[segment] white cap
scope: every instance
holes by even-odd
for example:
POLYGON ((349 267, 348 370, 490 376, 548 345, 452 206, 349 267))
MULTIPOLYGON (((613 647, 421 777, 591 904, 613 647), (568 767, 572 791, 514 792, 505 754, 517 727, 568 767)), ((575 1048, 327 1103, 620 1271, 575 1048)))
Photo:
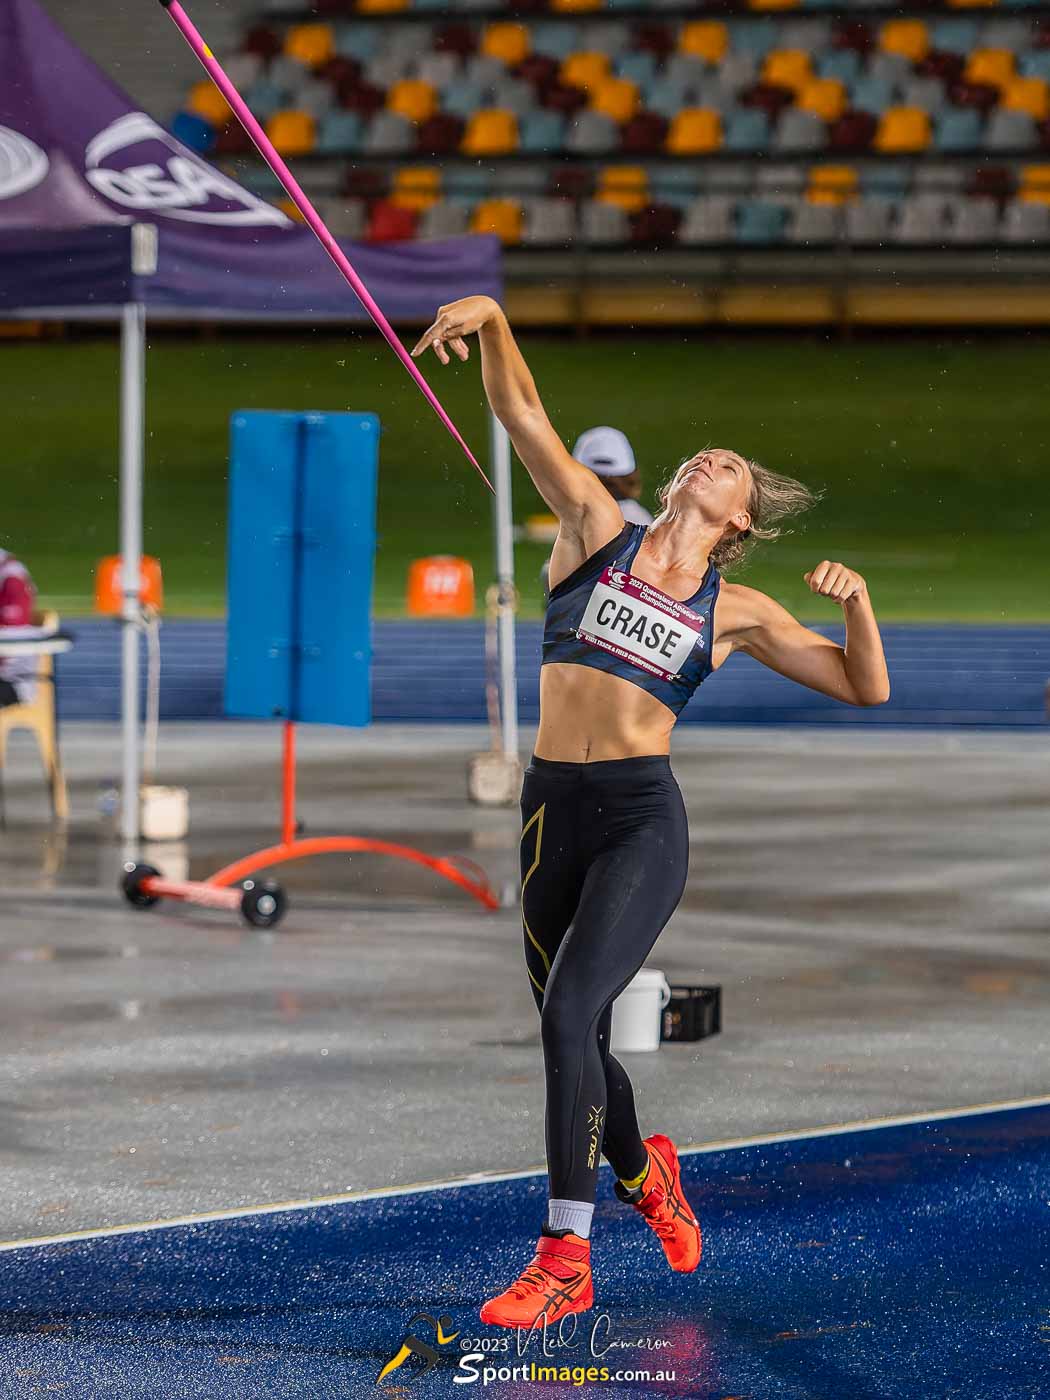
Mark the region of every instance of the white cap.
POLYGON ((633 450, 629 441, 623 432, 610 426, 599 426, 587 430, 579 437, 573 449, 572 456, 598 475, 604 477, 614 477, 625 476, 634 472, 636 468, 633 450))

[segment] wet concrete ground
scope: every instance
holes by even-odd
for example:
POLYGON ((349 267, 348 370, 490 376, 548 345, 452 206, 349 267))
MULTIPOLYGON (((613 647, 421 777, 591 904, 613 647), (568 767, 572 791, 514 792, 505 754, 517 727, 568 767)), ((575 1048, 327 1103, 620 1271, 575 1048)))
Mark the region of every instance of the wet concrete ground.
MULTIPOLYGON (((480 729, 302 730, 299 810, 311 835, 335 832, 386 837, 479 861, 510 902, 495 915, 425 871, 372 856, 326 856, 281 872, 293 906, 277 933, 250 932, 230 915, 169 904, 139 914, 114 891, 122 853, 96 812, 97 790, 117 765, 117 734, 110 725, 68 724, 63 736, 74 814, 66 839, 51 835, 33 752, 16 737, 7 769, 7 829, 0 837, 0 1150, 7 1187, 0 1202, 0 1239, 21 1239, 202 1211, 543 1164, 542 1080, 537 1018, 523 968, 514 893, 517 811, 474 808, 466 799, 466 759, 488 742, 480 729)), ((648 962, 675 978, 723 986, 723 1033, 704 1041, 626 1058, 642 1107, 643 1131, 666 1130, 682 1144, 1038 1096, 1050 1085, 1050 741, 1046 735, 695 728, 678 734, 673 761, 691 816, 690 888, 648 962)), ((160 779, 191 788, 189 849, 149 853, 155 865, 200 877, 275 838, 279 731, 266 725, 185 725, 164 730, 160 779)))

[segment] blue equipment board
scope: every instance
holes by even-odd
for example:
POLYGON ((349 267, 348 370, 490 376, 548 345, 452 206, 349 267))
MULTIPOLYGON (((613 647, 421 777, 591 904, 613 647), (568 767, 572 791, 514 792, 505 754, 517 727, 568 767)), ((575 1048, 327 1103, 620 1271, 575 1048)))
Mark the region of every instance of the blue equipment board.
POLYGON ((224 709, 230 716, 361 726, 370 723, 371 604, 374 560, 379 421, 372 413, 235 412, 231 422, 228 540, 228 628, 224 709))

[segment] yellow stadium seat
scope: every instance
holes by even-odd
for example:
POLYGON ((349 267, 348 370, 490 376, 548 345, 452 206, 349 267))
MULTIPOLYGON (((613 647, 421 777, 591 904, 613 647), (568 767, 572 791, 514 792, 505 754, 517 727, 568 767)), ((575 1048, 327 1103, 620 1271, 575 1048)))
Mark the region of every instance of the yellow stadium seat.
POLYGON ((596 197, 602 202, 616 205, 631 213, 646 207, 649 202, 648 177, 644 166, 608 166, 600 172, 596 197))
POLYGON ((607 53, 582 51, 570 55, 563 61, 560 72, 562 82, 585 90, 595 86, 609 75, 609 58, 607 53))
POLYGON ((964 74, 964 78, 967 82, 986 84, 1002 88, 1010 82, 1014 75, 1014 54, 1008 49, 977 49, 970 54, 964 74))
POLYGON ((1033 77, 1027 78, 1015 77, 1006 86, 1002 94, 1001 104, 1005 109, 1027 112, 1037 121, 1046 120, 1050 114, 1050 87, 1044 79, 1033 77))
POLYGON ((429 208, 440 199, 441 189, 441 173, 437 167, 408 167, 396 172, 390 197, 390 201, 399 207, 419 211, 429 208))
POLYGON ((618 123, 625 123, 634 115, 638 108, 639 97, 637 85, 630 80, 613 77, 608 77, 599 82, 590 92, 590 105, 594 110, 604 113, 618 123))
POLYGON ((286 54, 311 68, 321 67, 336 55, 335 35, 332 26, 324 23, 310 23, 293 26, 287 33, 284 49, 286 54))
POLYGON ((1033 165, 1022 168, 1021 183, 1017 197, 1024 202, 1050 204, 1050 165, 1033 165))
POLYGON ((748 8, 759 11, 779 11, 797 8, 802 0, 748 0, 748 8))
POLYGON ((508 110, 495 108, 477 110, 471 117, 461 144, 461 152, 471 155, 499 155, 512 153, 518 149, 518 130, 514 114, 508 110))
POLYGON ((392 13, 403 11, 409 8, 409 0, 357 0, 356 8, 358 12, 367 14, 392 13))
POLYGON ((316 129, 313 117, 305 111, 286 109, 275 113, 266 124, 266 133, 280 154, 292 156, 310 153, 314 149, 316 142, 316 129))
POLYGON ((483 200, 476 206, 471 219, 471 231, 475 233, 483 233, 496 234, 504 244, 517 244, 521 236, 522 214, 521 207, 516 201, 504 199, 483 200))
POLYGON ((512 22, 489 23, 482 36, 481 51, 486 55, 501 59, 509 68, 521 62, 529 53, 531 44, 529 31, 523 24, 512 22))
POLYGON ((846 91, 843 83, 836 79, 817 79, 808 81, 798 94, 797 105, 802 109, 813 113, 825 120, 831 122, 841 116, 846 107, 846 91))
POLYGON ((187 99, 187 108, 217 127, 223 127, 230 120, 232 113, 228 103, 222 94, 209 78, 193 84, 187 99))
POLYGON ((671 124, 665 143, 668 152, 676 154, 700 154, 717 150, 721 147, 722 139, 721 121, 718 111, 702 108, 686 108, 677 113, 671 124))
POLYGON ((883 23, 879 36, 879 46, 885 52, 898 54, 914 62, 920 62, 929 51, 930 43, 927 27, 921 19, 893 19, 883 23))
POLYGON ((803 50, 774 50, 767 55, 762 72, 762 81, 787 88, 797 92, 811 80, 810 55, 803 50))
POLYGON ((992 6, 996 4, 998 0, 947 0, 948 5, 953 8, 967 9, 970 8, 983 8, 992 6))
POLYGON ((565 12, 583 12, 601 9, 604 5, 604 0, 551 0, 551 10, 565 12))
POLYGON ((847 202, 856 195, 858 188, 858 173, 853 167, 840 165, 814 166, 810 172, 810 182, 805 196, 810 203, 839 205, 847 202))
POLYGON ((879 151, 901 153, 926 150, 931 141, 930 115, 922 109, 905 107, 890 107, 882 115, 874 141, 874 148, 879 151))
POLYGON ((680 36, 679 47, 682 52, 702 58, 710 64, 720 63, 728 49, 728 32, 725 24, 720 21, 703 20, 688 22, 683 26, 680 36))
POLYGON ((394 83, 387 92, 387 107, 414 122, 419 123, 427 120, 435 111, 438 104, 434 88, 424 80, 408 78, 394 83))

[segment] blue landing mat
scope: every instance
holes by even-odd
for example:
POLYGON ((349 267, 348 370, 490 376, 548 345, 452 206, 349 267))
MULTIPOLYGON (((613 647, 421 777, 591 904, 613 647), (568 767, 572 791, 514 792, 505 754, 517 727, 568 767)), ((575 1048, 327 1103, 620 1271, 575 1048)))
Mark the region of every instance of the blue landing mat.
POLYGON ((22 1248, 0 1255, 0 1394, 11 1397, 53 1392, 84 1400, 173 1400, 174 1396, 264 1400, 487 1395, 693 1396, 726 1400, 1046 1400, 1050 1387, 1050 1103, 692 1153, 683 1159, 683 1180, 704 1229, 704 1257, 694 1275, 672 1275, 645 1223, 613 1197, 608 1169, 602 1172, 594 1230, 595 1310, 581 1316, 576 1336, 544 1358, 538 1335, 519 1359, 515 1333, 480 1325, 476 1307, 508 1284, 531 1256, 545 1197, 546 1177, 534 1175, 22 1248), (489 1365, 674 1371, 676 1379, 546 1384, 519 1379, 484 1384, 477 1368, 460 1366, 461 1349, 479 1338, 489 1365), (414 1354, 377 1387, 376 1378, 409 1333, 436 1354, 433 1367, 414 1354), (453 1341, 437 1346, 434 1324, 443 1316, 453 1341))

